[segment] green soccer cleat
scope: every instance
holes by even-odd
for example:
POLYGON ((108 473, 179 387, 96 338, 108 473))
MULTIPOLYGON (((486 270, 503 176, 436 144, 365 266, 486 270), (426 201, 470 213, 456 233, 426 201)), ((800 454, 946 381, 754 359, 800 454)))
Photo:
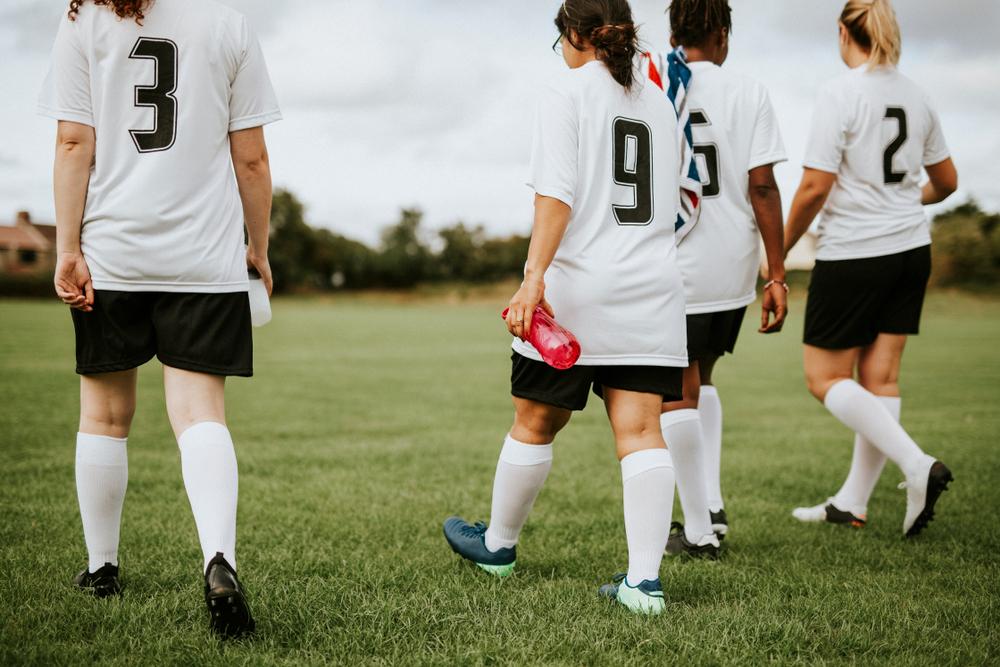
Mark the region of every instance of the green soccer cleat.
POLYGON ((641 581, 636 587, 629 584, 625 574, 616 574, 613 578, 613 582, 599 587, 598 596, 614 600, 634 613, 652 615, 662 614, 666 606, 661 584, 659 579, 641 581))
POLYGON ((451 517, 444 522, 444 534, 447 541, 455 553, 470 561, 483 570, 497 577, 507 577, 513 573, 516 562, 516 547, 502 548, 494 552, 487 549, 485 545, 485 534, 487 527, 485 523, 470 524, 458 517, 451 517))

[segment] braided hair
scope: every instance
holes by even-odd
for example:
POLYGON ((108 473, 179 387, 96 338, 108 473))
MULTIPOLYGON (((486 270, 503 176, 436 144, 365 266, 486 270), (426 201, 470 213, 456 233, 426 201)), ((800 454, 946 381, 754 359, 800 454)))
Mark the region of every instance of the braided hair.
POLYGON ((728 32, 732 31, 731 8, 727 0, 672 0, 668 11, 672 35, 676 44, 694 47, 704 45, 710 36, 723 29, 728 32))

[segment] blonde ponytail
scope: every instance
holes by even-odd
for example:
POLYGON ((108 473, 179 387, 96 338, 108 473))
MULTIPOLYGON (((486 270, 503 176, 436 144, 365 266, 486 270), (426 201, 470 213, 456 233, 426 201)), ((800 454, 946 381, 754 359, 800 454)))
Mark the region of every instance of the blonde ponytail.
POLYGON ((898 64, 901 50, 901 38, 897 19, 890 0, 849 0, 841 13, 840 22, 844 25, 852 39, 863 49, 869 52, 869 66, 894 66, 898 64))

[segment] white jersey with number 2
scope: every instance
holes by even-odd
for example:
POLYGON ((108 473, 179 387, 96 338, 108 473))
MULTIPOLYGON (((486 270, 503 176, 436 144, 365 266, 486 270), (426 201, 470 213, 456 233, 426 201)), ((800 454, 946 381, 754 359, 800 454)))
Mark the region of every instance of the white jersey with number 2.
POLYGON ((692 314, 718 312, 740 308, 754 301, 756 281, 760 265, 760 238, 749 196, 749 170, 787 160, 774 111, 767 92, 760 83, 706 61, 689 62, 692 75, 687 100, 691 116, 693 145, 703 186, 699 221, 679 245, 678 254, 687 296, 687 312, 692 314))
POLYGON ((234 292, 248 289, 243 237, 243 213, 230 155, 228 132, 257 127, 281 118, 258 42, 244 16, 212 0, 158 0, 147 7, 143 25, 119 18, 107 7, 82 2, 75 22, 64 16, 54 46, 51 67, 39 99, 39 113, 60 120, 85 124, 96 128, 96 155, 90 178, 82 231, 82 249, 97 290, 196 292, 234 292))
POLYGON ((837 179, 824 206, 818 224, 818 260, 858 259, 894 254, 931 244, 929 222, 921 205, 921 167, 945 161, 949 155, 938 117, 927 96, 916 84, 892 67, 869 68, 863 64, 824 85, 818 100, 804 163, 805 167, 837 174, 837 179))
MULTIPOLYGON (((679 202, 679 155, 674 114, 663 91, 637 77, 636 88, 628 93, 615 81, 604 64, 595 60, 579 68, 563 72, 541 95, 534 136, 530 185, 538 195, 556 198, 572 208, 569 225, 552 263, 545 275, 546 295, 559 322, 575 334, 581 343, 580 365, 687 366, 683 284, 677 267, 673 228, 679 202)), ((528 358, 541 360, 532 346, 515 339, 514 350, 528 358)))

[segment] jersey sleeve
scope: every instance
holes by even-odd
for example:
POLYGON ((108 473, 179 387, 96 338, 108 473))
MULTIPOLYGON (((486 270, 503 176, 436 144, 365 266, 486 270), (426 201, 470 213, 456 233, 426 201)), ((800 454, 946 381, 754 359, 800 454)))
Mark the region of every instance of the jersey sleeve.
POLYGON ((52 51, 50 68, 43 84, 37 105, 37 114, 58 120, 69 121, 94 126, 93 110, 90 83, 90 71, 88 58, 80 43, 80 37, 77 24, 64 15, 60 25, 52 51))
POLYGON ((847 139, 846 122, 843 109, 833 88, 828 86, 821 91, 814 113, 803 165, 807 168, 815 169, 831 173, 838 173, 847 139))
POLYGON ((754 126, 748 171, 760 166, 786 161, 787 157, 774 110, 767 92, 761 87, 758 98, 757 116, 754 126))
POLYGON ((572 207, 574 203, 577 177, 579 122, 574 102, 566 92, 555 86, 549 86, 541 95, 537 112, 533 137, 529 186, 539 195, 555 198, 572 207))
POLYGON ((939 116, 933 107, 928 104, 929 124, 930 122, 929 130, 925 142, 923 154, 923 165, 927 166, 937 164, 945 160, 950 157, 950 152, 944 137, 939 116))
POLYGON ((282 117, 260 45, 257 37, 250 27, 246 19, 242 17, 241 36, 241 51, 235 76, 231 85, 229 111, 230 115, 229 128, 230 132, 256 127, 280 120, 282 117))

